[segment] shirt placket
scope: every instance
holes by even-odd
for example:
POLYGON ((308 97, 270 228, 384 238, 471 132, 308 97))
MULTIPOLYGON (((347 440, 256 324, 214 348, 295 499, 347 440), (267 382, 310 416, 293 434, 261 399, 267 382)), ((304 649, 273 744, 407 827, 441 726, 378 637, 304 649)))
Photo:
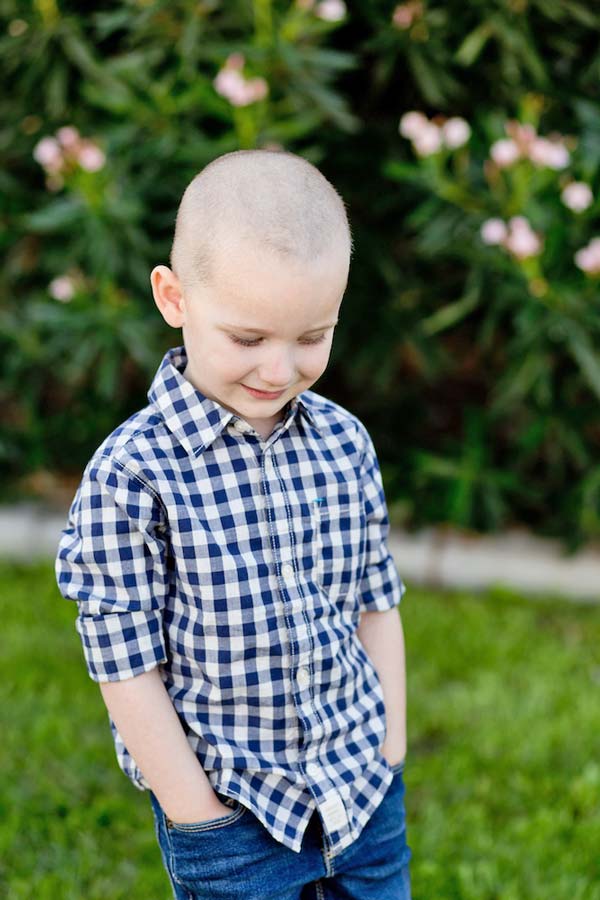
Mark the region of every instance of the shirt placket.
POLYGON ((297 714, 307 736, 306 751, 300 755, 300 764, 309 790, 319 810, 325 829, 334 844, 349 830, 348 818, 342 797, 326 774, 326 769, 319 757, 323 728, 314 700, 314 642, 311 630, 310 610, 307 606, 308 595, 304 595, 298 575, 299 560, 296 555, 293 524, 284 480, 278 476, 276 441, 264 449, 262 459, 265 509, 269 526, 273 560, 278 576, 279 591, 284 605, 290 655, 290 674, 293 698, 297 714), (332 837, 335 832, 338 836, 336 841, 332 837))

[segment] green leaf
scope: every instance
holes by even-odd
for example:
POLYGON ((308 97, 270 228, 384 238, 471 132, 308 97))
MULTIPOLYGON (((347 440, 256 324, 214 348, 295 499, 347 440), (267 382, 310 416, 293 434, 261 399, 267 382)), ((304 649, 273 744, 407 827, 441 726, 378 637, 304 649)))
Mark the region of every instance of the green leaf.
POLYGON ((99 39, 103 39, 109 36, 116 31, 126 28, 132 24, 131 13, 127 8, 109 12, 98 12, 93 16, 93 20, 97 35, 99 39))
MULTIPOLYGON (((324 70, 335 71, 345 71, 357 67, 359 63, 358 58, 356 54, 339 51, 321 47, 303 47, 301 51, 297 54, 303 62, 324 70)), ((291 52, 297 52, 292 46, 291 52)))
POLYGON ((505 54, 513 63, 518 63, 526 66, 537 83, 545 87, 549 84, 548 75, 545 66, 536 49, 533 35, 524 33, 517 27, 513 27, 498 15, 494 17, 495 29, 502 41, 505 54))
POLYGON ((67 104, 68 80, 68 71, 66 66, 59 61, 50 72, 48 78, 46 85, 47 106, 54 116, 59 117, 65 115, 67 104))
POLYGON ((48 206, 22 217, 21 221, 24 228, 36 232, 46 233, 59 230, 77 223, 82 213, 82 207, 79 200, 72 198, 67 198, 51 202, 48 206))
POLYGON ((459 300, 452 303, 448 304, 430 316, 421 321, 421 329, 425 335, 431 336, 447 329, 455 325, 463 319, 478 305, 479 297, 479 292, 475 289, 459 300))
POLYGON ((100 85, 107 91, 127 91, 125 85, 112 76, 107 67, 95 58, 91 47, 86 44, 79 34, 72 30, 65 30, 63 37, 63 47, 65 55, 86 77, 100 85))
POLYGON ((600 17, 593 11, 584 5, 572 0, 561 0, 560 4, 563 9, 584 26, 596 30, 600 28, 600 17))
POLYGON ((288 119, 280 119, 271 123, 266 131, 265 136, 270 140, 277 140, 290 143, 295 140, 315 130, 319 125, 322 120, 322 116, 317 110, 307 110, 296 114, 288 119))
POLYGON ((426 177, 417 165, 394 160, 390 160, 383 163, 381 170, 383 175, 399 182, 409 182, 418 184, 424 187, 428 187, 428 182, 426 177))
POLYGON ((493 25, 489 22, 483 22, 466 36, 462 43, 455 54, 455 61, 459 64, 466 67, 472 65, 479 56, 487 42, 494 33, 493 25))
POLYGON ((582 374, 596 395, 600 398, 600 357, 594 348, 585 332, 573 321, 564 323, 567 334, 567 341, 573 357, 577 362, 582 374))
POLYGON ((495 413, 506 413, 513 408, 531 392, 541 379, 548 379, 551 368, 547 356, 535 348, 527 353, 520 361, 507 370, 503 377, 498 380, 494 387, 489 409, 495 413))
POLYGON ((408 51, 408 61, 413 71, 415 79, 426 100, 433 106, 444 107, 446 98, 439 88, 439 80, 436 72, 431 66, 422 53, 412 47, 408 51))

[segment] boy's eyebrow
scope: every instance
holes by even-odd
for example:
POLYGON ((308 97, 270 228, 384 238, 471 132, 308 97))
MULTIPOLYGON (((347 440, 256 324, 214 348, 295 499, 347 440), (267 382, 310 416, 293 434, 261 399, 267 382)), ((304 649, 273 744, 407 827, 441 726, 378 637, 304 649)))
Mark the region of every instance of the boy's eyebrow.
MULTIPOLYGON (((261 335, 269 335, 274 333, 271 331, 263 331, 258 329, 240 326, 238 325, 223 323, 221 327, 237 331, 261 335)), ((307 330, 304 334, 310 334, 333 327, 338 323, 339 319, 334 320, 336 321, 330 323, 307 330)))

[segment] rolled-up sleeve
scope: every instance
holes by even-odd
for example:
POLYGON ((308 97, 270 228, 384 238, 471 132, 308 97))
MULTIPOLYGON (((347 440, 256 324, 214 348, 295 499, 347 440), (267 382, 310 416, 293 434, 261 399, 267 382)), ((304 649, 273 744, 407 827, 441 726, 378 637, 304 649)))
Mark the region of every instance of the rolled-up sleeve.
POLYGON ((97 682, 116 681, 136 676, 167 660, 162 617, 169 586, 164 514, 159 499, 134 471, 106 457, 88 464, 70 509, 67 525, 62 532, 55 564, 56 578, 60 592, 67 599, 76 601, 78 608, 76 627, 81 638, 89 676, 97 682))
POLYGON ((395 607, 399 604, 406 589, 399 575, 387 544, 389 532, 389 520, 380 467, 372 440, 363 425, 361 430, 366 443, 361 465, 361 487, 366 518, 366 554, 364 568, 359 586, 359 607, 361 611, 385 611, 395 607))

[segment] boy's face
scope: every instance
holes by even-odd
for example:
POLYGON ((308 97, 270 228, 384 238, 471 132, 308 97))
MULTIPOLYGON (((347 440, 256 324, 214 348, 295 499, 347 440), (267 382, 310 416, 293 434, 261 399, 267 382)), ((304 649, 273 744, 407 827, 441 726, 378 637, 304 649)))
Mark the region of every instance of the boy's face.
POLYGON ((242 248, 238 245, 216 259, 218 275, 210 286, 186 292, 182 302, 183 316, 182 328, 188 361, 185 377, 201 392, 242 417, 264 437, 269 435, 289 400, 312 385, 324 372, 329 358, 335 325, 347 282, 349 261, 346 253, 338 252, 315 264, 302 266, 255 249, 242 248))

